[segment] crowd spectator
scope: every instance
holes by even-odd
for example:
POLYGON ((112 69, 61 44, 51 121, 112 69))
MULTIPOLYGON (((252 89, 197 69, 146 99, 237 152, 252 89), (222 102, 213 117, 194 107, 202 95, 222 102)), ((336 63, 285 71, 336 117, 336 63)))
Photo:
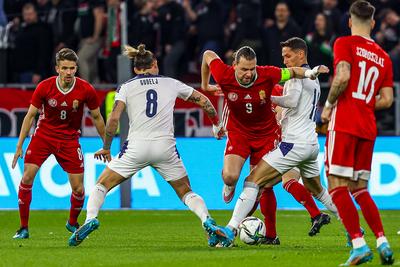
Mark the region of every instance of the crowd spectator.
POLYGON ((195 32, 197 39, 197 51, 199 51, 199 59, 205 50, 209 49, 214 51, 217 53, 221 53, 222 51, 224 39, 224 23, 225 19, 223 9, 219 0, 202 0, 196 5, 194 9, 192 8, 190 0, 183 0, 183 6, 187 15, 194 26, 193 32, 195 32))
POLYGON ((42 21, 50 25, 52 29, 54 46, 54 54, 61 49, 66 47, 75 50, 77 43, 77 38, 74 32, 74 25, 76 21, 77 15, 77 7, 74 2, 67 0, 37 0, 42 2, 42 12, 39 12, 42 21))
POLYGON ((120 8, 121 0, 107 0, 107 25, 106 32, 105 45, 103 55, 105 58, 105 72, 104 70, 105 77, 105 81, 109 83, 117 83, 117 58, 121 51, 121 31, 120 8))
POLYGON ((302 36, 301 30, 299 26, 290 16, 290 12, 288 4, 285 2, 280 2, 276 5, 275 12, 275 21, 273 25, 265 29, 264 50, 267 51, 267 60, 268 64, 276 66, 283 66, 282 59, 280 43, 292 37, 302 36))
POLYGON ((12 70, 16 77, 14 77, 16 82, 25 83, 32 83, 36 84, 50 75, 51 58, 53 45, 51 31, 47 25, 40 21, 35 6, 31 3, 26 3, 22 9, 22 14, 23 20, 18 27, 15 34, 15 48, 12 55, 11 54, 12 70))
POLYGON ((80 41, 78 53, 79 60, 78 65, 79 76, 90 83, 96 83, 100 82, 98 71, 98 54, 103 46, 105 29, 106 5, 103 0, 79 0, 78 5, 79 31, 79 35, 80 41))
MULTIPOLYGON (((349 18, 347 10, 351 1, 339 0, 238 0, 232 1, 218 0, 0 0, 0 5, 4 1, 4 10, 8 20, 13 25, 20 25, 22 6, 28 2, 35 3, 41 21, 51 26, 50 30, 53 35, 53 53, 63 47, 77 48, 80 59, 79 73, 82 77, 92 82, 107 82, 114 83, 116 79, 116 56, 120 53, 121 37, 120 11, 119 5, 123 2, 127 3, 128 23, 128 43, 135 46, 143 42, 147 48, 156 52, 162 74, 183 78, 188 81, 197 80, 194 75, 182 75, 199 72, 199 55, 208 48, 226 56, 225 60, 230 64, 231 56, 238 47, 248 45, 257 51, 259 64, 281 65, 280 42, 295 36, 306 39, 310 47, 310 60, 312 65, 318 63, 329 64, 330 48, 336 37, 350 34, 348 24, 349 18), (99 59, 102 64, 98 66, 99 59)), ((370 0, 377 9, 376 24, 373 36, 390 54, 394 63, 395 80, 399 80, 399 42, 398 23, 400 8, 397 0, 370 0)), ((10 34, 8 47, 15 47, 15 35, 10 34)), ((0 25, 5 22, 0 10, 0 25)), ((14 64, 12 59, 9 67, 14 64)))
POLYGON ((182 5, 172 0, 158 0, 157 7, 158 5, 158 20, 160 28, 160 43, 162 51, 163 65, 163 73, 167 76, 175 78, 178 76, 179 68, 179 64, 185 51, 185 38, 187 27, 185 16, 185 12, 182 5))
POLYGON ((128 43, 134 47, 136 47, 140 44, 145 44, 147 49, 150 51, 156 51, 157 55, 158 49, 157 45, 158 41, 157 36, 157 29, 158 25, 156 22, 156 16, 155 12, 156 6, 155 0, 135 0, 134 3, 137 10, 130 18, 129 22, 128 33, 128 43))
POLYGON ((391 57, 393 64, 393 73, 395 81, 400 79, 400 18, 398 14, 394 10, 390 9, 386 9, 382 10, 380 15, 382 19, 381 22, 379 31, 375 35, 376 40, 389 55, 391 57))

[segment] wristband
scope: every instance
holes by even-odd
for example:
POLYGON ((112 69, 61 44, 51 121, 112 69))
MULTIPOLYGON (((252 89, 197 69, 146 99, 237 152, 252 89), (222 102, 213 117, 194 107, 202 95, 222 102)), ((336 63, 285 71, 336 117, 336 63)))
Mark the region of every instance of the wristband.
POLYGON ((333 107, 333 103, 332 105, 327 99, 324 106, 327 108, 332 108, 333 107))

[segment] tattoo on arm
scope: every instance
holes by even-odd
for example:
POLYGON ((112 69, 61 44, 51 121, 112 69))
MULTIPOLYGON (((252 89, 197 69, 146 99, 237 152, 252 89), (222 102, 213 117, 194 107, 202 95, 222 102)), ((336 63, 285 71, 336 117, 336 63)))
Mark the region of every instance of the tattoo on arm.
POLYGON ((328 98, 329 103, 335 103, 338 98, 343 92, 346 88, 350 77, 350 73, 351 67, 349 63, 344 61, 340 61, 342 62, 339 62, 336 68, 336 74, 333 79, 329 93, 328 98))
POLYGON ((199 96, 193 96, 193 95, 189 97, 187 101, 192 102, 198 104, 200 103, 201 99, 201 97, 199 96))
POLYGON ((211 102, 207 99, 204 104, 203 106, 203 110, 207 113, 208 117, 212 118, 216 116, 217 114, 217 113, 214 107, 211 102))

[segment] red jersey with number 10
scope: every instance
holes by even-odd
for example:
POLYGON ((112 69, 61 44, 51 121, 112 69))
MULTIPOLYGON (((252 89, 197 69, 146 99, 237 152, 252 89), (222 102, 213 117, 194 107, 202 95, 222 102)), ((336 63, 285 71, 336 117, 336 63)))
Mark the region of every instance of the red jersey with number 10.
POLYGON ((375 98, 379 91, 383 87, 393 87, 392 63, 387 53, 377 44, 373 40, 354 35, 338 38, 334 45, 334 70, 340 61, 347 61, 351 66, 350 79, 346 89, 339 97, 337 101, 337 105, 333 108, 331 120, 328 129, 343 132, 369 140, 375 140, 377 133, 375 115, 374 111, 375 107, 375 98))
POLYGON ((87 82, 79 78, 75 78, 75 82, 69 91, 64 92, 58 87, 56 75, 39 83, 33 94, 31 101, 31 104, 40 110, 39 120, 35 131, 35 135, 45 137, 47 136, 59 139, 69 140, 78 138, 80 134, 80 129, 82 121, 84 104, 86 104, 90 110, 98 108, 99 106, 97 95, 94 88, 87 82))
POLYGON ((234 68, 224 63, 219 58, 213 60, 210 65, 211 72, 216 82, 220 85, 225 97, 225 103, 222 118, 224 122, 225 126, 228 131, 237 131, 251 138, 258 138, 275 134, 279 129, 275 118, 275 114, 272 109, 270 98, 273 87, 281 80, 281 69, 273 66, 256 66, 256 71, 257 75, 253 84, 247 88, 240 85, 236 79, 234 68))

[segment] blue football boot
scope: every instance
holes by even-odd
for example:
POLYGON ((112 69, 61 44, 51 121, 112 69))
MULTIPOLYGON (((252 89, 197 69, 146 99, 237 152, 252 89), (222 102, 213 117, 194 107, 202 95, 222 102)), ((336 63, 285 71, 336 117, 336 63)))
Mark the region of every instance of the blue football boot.
POLYGON ((382 243, 377 249, 379 253, 382 265, 392 265, 394 262, 393 252, 390 247, 388 243, 384 242, 386 243, 382 243))
POLYGON ((28 228, 21 227, 16 233, 13 237, 13 239, 28 239, 29 237, 29 233, 28 228))
POLYGON ((93 219, 92 219, 87 222, 74 232, 69 239, 69 246, 77 246, 92 232, 98 228, 100 224, 96 217, 93 219))
MULTIPOLYGON (((208 246, 211 247, 215 247, 219 242, 218 237, 214 234, 210 234, 207 230, 208 242, 208 246)), ((207 217, 207 220, 203 223, 203 227, 206 223, 206 225, 215 225, 216 227, 216 223, 214 219, 210 217, 207 217)))
POLYGON ((79 229, 80 226, 79 223, 74 224, 76 225, 71 225, 67 219, 66 228, 69 232, 73 233, 78 229, 79 229))
POLYGON ((351 252, 349 259, 346 262, 346 263, 339 265, 342 266, 348 266, 357 265, 371 261, 372 261, 373 257, 373 255, 370 249, 367 245, 365 245, 361 247, 356 249, 352 249, 351 252))
POLYGON ((227 227, 223 227, 216 225, 212 224, 210 221, 204 221, 203 226, 208 233, 209 235, 217 237, 222 247, 229 247, 233 246, 234 238, 235 240, 235 235, 233 231, 227 227))

